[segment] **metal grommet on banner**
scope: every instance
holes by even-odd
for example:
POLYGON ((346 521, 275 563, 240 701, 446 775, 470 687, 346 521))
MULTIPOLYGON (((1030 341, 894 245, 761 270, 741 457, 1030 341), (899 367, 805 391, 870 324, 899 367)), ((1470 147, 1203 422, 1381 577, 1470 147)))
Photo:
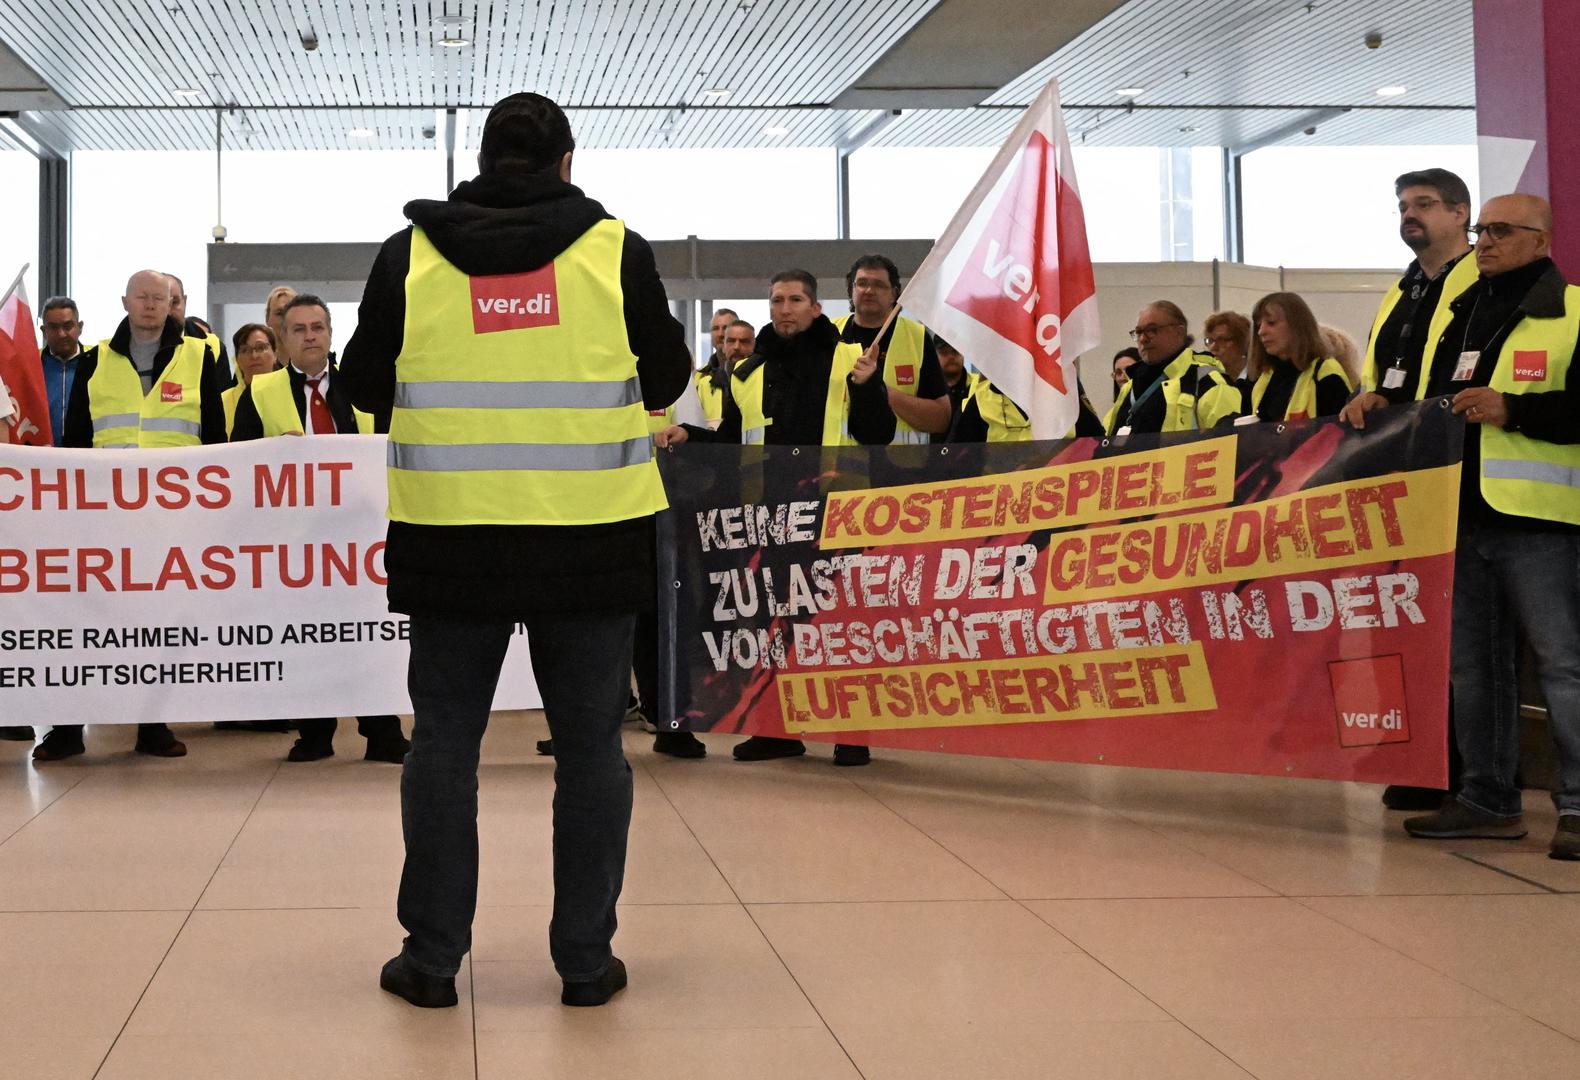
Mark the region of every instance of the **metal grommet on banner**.
POLYGON ((677 589, 681 588, 681 583, 678 579, 672 582, 673 588, 677 589))
POLYGON ((800 452, 800 447, 793 447, 791 452, 793 456, 799 456, 800 452))
POLYGON ((1450 397, 1444 396, 1439 399, 1439 405, 1440 409, 1450 409, 1452 400, 1450 397))
POLYGON ((1100 441, 1100 447, 1107 448, 1110 444, 1110 440, 1105 437, 1100 441))
POLYGON ((1276 432, 1280 434, 1284 433, 1286 429, 1286 425, 1281 423, 1276 427, 1276 432))
POLYGON ((948 447, 940 447, 940 456, 947 456, 949 452, 948 447))

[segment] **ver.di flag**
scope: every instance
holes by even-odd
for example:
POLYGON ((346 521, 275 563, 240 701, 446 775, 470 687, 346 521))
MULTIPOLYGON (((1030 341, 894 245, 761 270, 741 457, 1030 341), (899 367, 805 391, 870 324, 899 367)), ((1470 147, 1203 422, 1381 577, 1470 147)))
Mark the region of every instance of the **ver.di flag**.
POLYGON ((0 300, 0 443, 46 446, 52 445, 51 423, 40 361, 40 348, 33 329, 33 319, 23 280, 26 265, 0 300))
POLYGON ((1074 424, 1078 409, 1076 357, 1100 343, 1095 288, 1082 208, 1055 79, 1038 95, 904 290, 905 312, 945 338, 1030 416, 1034 439, 1062 439, 1074 424))

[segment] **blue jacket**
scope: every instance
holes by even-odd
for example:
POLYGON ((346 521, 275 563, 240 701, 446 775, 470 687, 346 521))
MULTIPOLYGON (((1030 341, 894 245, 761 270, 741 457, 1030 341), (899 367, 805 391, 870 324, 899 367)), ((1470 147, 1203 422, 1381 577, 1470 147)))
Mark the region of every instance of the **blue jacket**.
POLYGON ((66 407, 69 400, 80 360, 86 355, 86 351, 81 351, 73 358, 63 361, 53 356, 46 347, 41 353, 41 365, 48 399, 53 445, 58 447, 63 445, 66 407))

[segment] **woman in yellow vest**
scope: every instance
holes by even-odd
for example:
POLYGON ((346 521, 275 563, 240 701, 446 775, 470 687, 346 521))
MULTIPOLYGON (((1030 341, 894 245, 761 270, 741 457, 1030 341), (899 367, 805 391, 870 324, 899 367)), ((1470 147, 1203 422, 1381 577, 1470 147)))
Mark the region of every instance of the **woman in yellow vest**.
POLYGON ((1336 416, 1348 400, 1354 379, 1339 360, 1328 355, 1316 320, 1308 305, 1296 293, 1278 292, 1263 297, 1253 308, 1252 323, 1256 331, 1252 339, 1248 368, 1252 378, 1251 405, 1254 413, 1262 422, 1336 416))
POLYGON ((273 330, 264 324, 250 323, 240 328, 233 337, 239 383, 223 392, 222 399, 224 405, 227 437, 233 433, 236 404, 255 376, 268 373, 279 367, 278 341, 273 330))

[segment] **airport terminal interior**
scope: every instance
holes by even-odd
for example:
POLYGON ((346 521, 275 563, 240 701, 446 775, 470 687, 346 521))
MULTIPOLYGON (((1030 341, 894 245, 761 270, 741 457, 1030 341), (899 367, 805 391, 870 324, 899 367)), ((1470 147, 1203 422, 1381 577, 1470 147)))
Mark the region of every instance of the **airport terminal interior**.
MULTIPOLYGON (((1147 707, 1106 684, 1112 709, 1028 722, 1005 681, 991 684, 1003 711, 961 727, 871 723, 871 760, 834 764, 840 726, 809 721, 805 755, 737 761, 750 706, 696 724, 706 756, 677 753, 633 712, 620 729, 635 797, 614 945, 630 983, 597 1009, 567 1007, 549 947, 556 764, 542 708, 495 710, 481 747, 477 910, 451 1008, 418 1008, 381 989, 380 968, 401 948, 402 774, 346 716, 317 760, 287 760, 306 733, 214 723, 279 720, 264 685, 230 686, 211 710, 171 716, 156 686, 39 689, 16 672, 50 662, 38 626, 125 627, 124 596, 28 587, 12 557, 65 531, 20 497, 23 456, 101 452, 0 446, 0 799, 0 1080, 489 1080, 508 1077, 763 1080, 1458 1080, 1580 1076, 1580 851, 1553 801, 1580 774, 1551 734, 1565 720, 1523 647, 1516 714, 1522 835, 1423 837, 1404 830, 1428 788, 1447 787, 1448 651, 1455 533, 1372 565, 1362 598, 1267 585, 1277 619, 1323 626, 1264 633, 1251 599, 1217 599, 1192 644, 1181 606, 1129 622, 1143 651, 1219 664, 1218 685, 1149 683, 1147 707), (1414 728, 1347 735, 1341 668, 1386 654, 1414 728), (168 720, 186 755, 133 751, 137 721, 168 720), (81 753, 40 754, 54 725, 87 724, 81 753), (1153 707, 1172 684, 1191 710, 1153 707)), ((1296 295, 1358 347, 1343 387, 1350 394, 1413 250, 1400 215, 1446 211, 1415 173, 1443 168, 1464 178, 1468 256, 1539 235, 1559 269, 1580 274, 1580 152, 1572 133, 1580 29, 1571 0, 591 0, 296 0, 283 6, 226 0, 0 0, 0 288, 0 378, 20 296, 37 357, 47 298, 74 296, 82 346, 108 348, 135 270, 181 276, 189 314, 233 357, 283 287, 316 300, 345 362, 375 253, 406 222, 400 207, 473 180, 489 107, 510 93, 536 90, 563 105, 577 143, 574 181, 649 240, 671 309, 700 368, 721 310, 768 332, 770 275, 804 266, 828 316, 864 317, 845 274, 880 253, 909 281, 972 201, 1041 90, 1056 78, 1096 298, 1076 369, 1107 450, 1126 394, 1110 358, 1165 331, 1156 301, 1180 305, 1194 339, 1212 338, 1207 316, 1296 295), (1484 201, 1518 192, 1548 200, 1525 224, 1476 217, 1484 201)), ((1296 495, 1342 440, 1300 442, 1291 415, 1231 430, 1277 459, 1272 481, 1223 460, 1225 495, 1172 513, 1296 495)), ((732 656, 689 648, 698 702, 779 681, 767 631, 732 656)), ((349 683, 386 677, 412 734, 402 634, 397 664, 321 642, 288 663, 349 683)), ((675 587, 734 552, 687 553, 684 522, 675 587)), ((1503 387, 1548 380, 1548 360, 1503 387)), ((735 505, 763 497, 746 472, 735 505)), ((137 662, 188 659, 134 647, 137 662)))

